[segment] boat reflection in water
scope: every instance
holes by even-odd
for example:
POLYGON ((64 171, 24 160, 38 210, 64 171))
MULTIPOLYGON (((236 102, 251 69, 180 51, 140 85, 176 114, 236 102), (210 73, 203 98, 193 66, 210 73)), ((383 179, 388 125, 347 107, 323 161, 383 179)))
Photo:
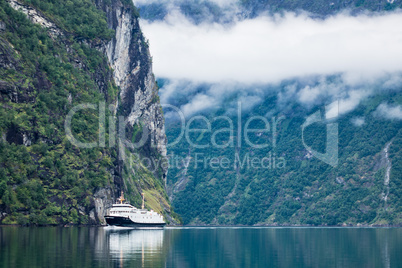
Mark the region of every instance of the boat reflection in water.
POLYGON ((155 267, 164 266, 165 262, 166 262, 164 246, 164 229, 136 229, 124 227, 111 227, 109 226, 102 229, 104 230, 99 232, 99 239, 104 241, 98 241, 97 246, 98 246, 97 253, 101 255, 100 259, 108 259, 108 261, 119 264, 119 267, 155 267))

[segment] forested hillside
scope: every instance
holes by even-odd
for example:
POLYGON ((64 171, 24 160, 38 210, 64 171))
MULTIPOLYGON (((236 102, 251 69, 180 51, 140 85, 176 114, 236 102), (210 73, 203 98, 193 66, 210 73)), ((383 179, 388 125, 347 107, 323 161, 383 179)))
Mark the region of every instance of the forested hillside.
MULTIPOLYGON (((0 223, 5 224, 101 224, 105 212, 122 190, 126 192, 126 199, 139 207, 141 200, 140 192, 146 192, 147 199, 146 206, 160 212, 169 217, 170 207, 164 188, 164 171, 157 167, 152 172, 143 166, 130 167, 121 156, 123 150, 130 154, 130 149, 118 148, 114 130, 118 116, 128 117, 127 110, 139 113, 159 104, 155 87, 146 88, 144 80, 152 82, 148 77, 151 70, 150 57, 146 42, 138 26, 138 12, 130 1, 47 1, 27 0, 18 2, 0 0, 0 131, 1 135, 0 150, 0 223), (138 62, 142 69, 135 78, 119 73, 130 84, 120 85, 113 68, 120 60, 119 54, 110 60, 106 51, 119 37, 119 12, 124 12, 133 23, 126 36, 133 36, 129 43, 125 45, 130 49, 132 61, 138 62), (82 143, 96 143, 89 149, 72 143, 67 133, 66 120, 74 107, 84 104, 88 105, 72 114, 71 135, 82 143), (125 95, 136 94, 134 90, 145 90, 144 97, 154 100, 146 106, 132 109, 132 100, 125 95), (125 96, 120 93, 124 88, 125 96)), ((145 157, 164 158, 156 149, 149 148, 141 152, 131 151, 145 157)), ((135 126, 127 125, 127 132, 132 133, 135 126)), ((158 126, 157 121, 149 122, 158 126)), ((159 117, 156 110, 154 116, 159 117)))
MULTIPOLYGON (((353 112, 338 116, 334 122, 318 122, 306 127, 302 137, 302 126, 308 116, 320 111, 325 107, 307 108, 295 102, 283 105, 278 96, 296 81, 286 81, 280 87, 268 90, 263 102, 249 111, 242 111, 240 117, 232 110, 239 108, 229 102, 223 103, 223 108, 194 115, 185 120, 187 129, 201 129, 201 131, 190 131, 189 135, 179 138, 183 123, 173 117, 167 121, 167 133, 169 141, 177 143, 170 147, 169 155, 172 167, 169 172, 168 182, 169 194, 177 211, 187 224, 287 225, 354 225, 359 224, 372 225, 400 225, 402 218, 402 172, 401 161, 402 125, 400 119, 385 118, 379 114, 378 106, 385 102, 402 104, 402 99, 398 91, 387 91, 369 98, 361 103, 353 112), (338 162, 332 165, 317 158, 312 154, 313 150, 322 153, 326 152, 327 123, 336 123, 339 131, 338 162), (268 128, 259 117, 246 126, 252 116, 261 116, 267 119, 268 128), (240 139, 238 130, 239 118, 241 127, 240 139), (264 149, 254 146, 268 144, 264 149), (228 115, 233 122, 221 117, 228 115), (201 118, 195 116, 205 116, 208 120, 201 118), (249 129, 246 136, 245 128, 249 129)), ((180 95, 171 100, 173 104, 179 107, 183 99, 180 95)), ((209 86, 205 85, 199 87, 195 92, 202 92, 209 86)), ((242 93, 232 98, 242 100, 242 93)))

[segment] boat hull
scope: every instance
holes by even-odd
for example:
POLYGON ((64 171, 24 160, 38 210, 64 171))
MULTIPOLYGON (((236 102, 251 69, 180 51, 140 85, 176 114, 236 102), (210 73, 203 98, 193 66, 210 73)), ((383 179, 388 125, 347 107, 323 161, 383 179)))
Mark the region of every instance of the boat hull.
POLYGON ((105 219, 108 225, 115 226, 125 227, 144 228, 162 228, 167 224, 165 223, 141 223, 133 222, 132 220, 127 217, 113 216, 105 216, 105 219))

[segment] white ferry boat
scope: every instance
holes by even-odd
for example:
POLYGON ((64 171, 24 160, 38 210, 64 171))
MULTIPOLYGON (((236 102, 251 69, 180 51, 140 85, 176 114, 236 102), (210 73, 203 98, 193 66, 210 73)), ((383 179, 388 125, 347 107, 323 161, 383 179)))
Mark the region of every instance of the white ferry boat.
POLYGON ((166 224, 163 218, 163 216, 153 210, 149 211, 146 209, 144 209, 144 194, 142 194, 143 199, 142 202, 142 209, 139 209, 127 203, 123 203, 124 199, 123 192, 121 192, 121 196, 117 199, 120 203, 113 204, 107 215, 104 217, 108 225, 115 226, 129 227, 142 228, 163 228, 166 224))

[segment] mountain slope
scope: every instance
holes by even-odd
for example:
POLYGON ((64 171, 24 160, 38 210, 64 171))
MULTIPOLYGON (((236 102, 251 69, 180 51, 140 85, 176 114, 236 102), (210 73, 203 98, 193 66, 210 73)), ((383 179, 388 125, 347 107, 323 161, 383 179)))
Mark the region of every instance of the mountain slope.
MULTIPOLYGON (((203 131, 191 131, 180 137, 183 124, 173 118, 167 121, 167 136, 170 141, 178 142, 170 147, 169 154, 171 165, 168 176, 168 191, 176 210, 182 217, 185 224, 297 225, 358 225, 402 225, 401 186, 402 180, 401 159, 402 123, 400 118, 383 117, 378 108, 387 103, 402 104, 399 88, 394 91, 384 91, 364 100, 353 112, 339 115, 335 121, 314 123, 306 127, 302 135, 302 127, 308 117, 320 111, 321 107, 308 108, 292 100, 284 105, 278 96, 285 94, 288 87, 296 84, 295 93, 306 86, 293 81, 283 82, 281 86, 267 90, 262 102, 249 111, 240 109, 240 118, 237 111, 240 105, 247 105, 247 101, 235 106, 229 99, 219 108, 193 115, 185 120, 186 129, 199 129, 203 131), (313 152, 326 153, 327 124, 336 124, 338 131, 338 148, 337 163, 318 159, 313 152), (268 123, 268 128, 261 119, 265 118, 268 123), (257 145, 268 145, 260 149, 257 145)), ((175 95, 174 105, 181 107, 182 96, 175 95)), ((195 94, 201 94, 207 85, 194 90, 195 94)), ((241 92, 230 99, 243 99, 241 92)))
POLYGON ((0 47, 1 51, 0 130, 2 138, 0 144, 0 221, 4 224, 98 224, 104 222, 103 215, 121 190, 125 191, 127 199, 134 205, 140 206, 140 192, 146 192, 146 206, 162 213, 172 221, 170 205, 164 189, 166 170, 163 166, 130 165, 127 156, 133 155, 163 162, 166 142, 163 119, 157 95, 157 86, 153 77, 148 47, 139 27, 137 9, 128 1, 67 1, 42 1, 28 0, 19 2, 13 0, 0 2, 0 47), (152 136, 139 148, 125 148, 134 133, 139 136, 144 132, 152 136), (81 146, 77 146, 77 141, 83 143, 95 143, 95 146, 81 146), (67 124, 70 113, 71 127, 67 124), (121 132, 117 119, 121 120, 121 132))

